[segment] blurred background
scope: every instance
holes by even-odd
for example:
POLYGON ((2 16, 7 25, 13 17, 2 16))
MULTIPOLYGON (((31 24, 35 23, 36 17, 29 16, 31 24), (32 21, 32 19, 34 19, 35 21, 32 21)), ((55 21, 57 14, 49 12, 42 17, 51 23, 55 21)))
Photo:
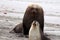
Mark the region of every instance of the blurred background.
POLYGON ((24 15, 24 13, 27 7, 30 3, 36 3, 40 5, 41 5, 42 9, 43 7, 44 13, 44 24, 45 28, 44 26, 44 32, 48 34, 49 36, 48 37, 52 40, 60 40, 60 0, 0 0, 0 40, 27 40, 29 39, 25 38, 16 37, 20 35, 15 34, 10 34, 9 31, 10 31, 18 24, 22 22, 22 19, 24 15))

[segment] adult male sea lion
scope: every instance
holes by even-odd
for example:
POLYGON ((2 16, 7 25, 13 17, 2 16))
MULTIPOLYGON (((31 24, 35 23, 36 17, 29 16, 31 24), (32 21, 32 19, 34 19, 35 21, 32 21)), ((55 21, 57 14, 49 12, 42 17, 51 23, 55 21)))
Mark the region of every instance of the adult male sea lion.
POLYGON ((31 23, 35 20, 36 20, 40 23, 38 24, 41 24, 39 28, 40 28, 43 33, 44 27, 44 12, 42 7, 36 4, 32 4, 28 6, 25 12, 23 19, 23 29, 24 35, 28 35, 30 27, 31 27, 31 23))

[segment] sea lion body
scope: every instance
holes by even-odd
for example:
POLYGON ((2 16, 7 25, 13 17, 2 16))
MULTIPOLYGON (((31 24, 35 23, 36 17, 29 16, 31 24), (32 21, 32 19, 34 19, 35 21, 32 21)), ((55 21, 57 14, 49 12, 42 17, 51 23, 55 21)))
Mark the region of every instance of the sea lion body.
POLYGON ((33 21, 33 22, 29 31, 29 40, 41 40, 41 36, 39 28, 39 23, 37 21, 33 21))
POLYGON ((33 5, 29 5, 26 10, 23 18, 23 27, 24 31, 23 29, 24 35, 28 35, 30 27, 31 27, 31 23, 35 20, 36 20, 40 23, 38 24, 41 24, 39 28, 43 31, 44 29, 44 13, 42 7, 38 6, 40 5, 32 4, 33 5))

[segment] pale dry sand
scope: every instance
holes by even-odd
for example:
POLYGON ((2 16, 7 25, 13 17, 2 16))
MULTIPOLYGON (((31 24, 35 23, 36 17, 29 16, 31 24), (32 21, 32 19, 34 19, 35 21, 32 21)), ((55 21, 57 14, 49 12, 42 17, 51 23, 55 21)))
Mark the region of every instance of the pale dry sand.
MULTIPOLYGON (((16 25, 22 22, 22 19, 18 18, 10 17, 4 16, 0 16, 0 40, 28 40, 28 38, 23 37, 19 37, 20 34, 14 33, 9 33, 16 25)), ((53 27, 57 25, 52 24, 52 25, 47 23, 47 25, 45 22, 45 28, 44 29, 45 31, 44 32, 49 35, 48 37, 52 40, 60 40, 60 28, 58 27, 53 27)))

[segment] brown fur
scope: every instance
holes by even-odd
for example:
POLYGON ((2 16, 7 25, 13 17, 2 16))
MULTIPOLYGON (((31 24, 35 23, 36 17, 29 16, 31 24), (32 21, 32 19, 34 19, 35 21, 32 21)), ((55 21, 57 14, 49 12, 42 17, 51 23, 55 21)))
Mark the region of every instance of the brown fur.
POLYGON ((23 27, 22 23, 21 23, 17 25, 16 24, 16 28, 14 28, 14 31, 17 33, 22 33, 23 27))
POLYGON ((30 27, 31 27, 31 23, 35 20, 37 20, 39 23, 40 25, 41 23, 40 28, 42 31, 43 33, 44 27, 44 12, 42 8, 41 7, 41 6, 34 4, 32 4, 28 6, 24 15, 23 20, 23 26, 24 32, 23 30, 24 34, 24 35, 28 35, 30 27))
POLYGON ((15 32, 16 33, 22 33, 23 31, 23 27, 22 23, 18 24, 17 24, 13 30, 9 32, 11 33, 15 32))

